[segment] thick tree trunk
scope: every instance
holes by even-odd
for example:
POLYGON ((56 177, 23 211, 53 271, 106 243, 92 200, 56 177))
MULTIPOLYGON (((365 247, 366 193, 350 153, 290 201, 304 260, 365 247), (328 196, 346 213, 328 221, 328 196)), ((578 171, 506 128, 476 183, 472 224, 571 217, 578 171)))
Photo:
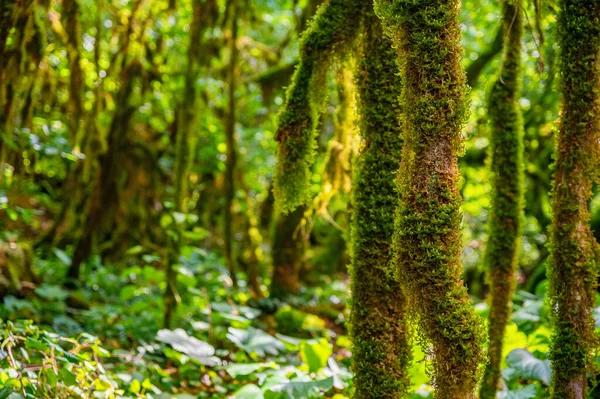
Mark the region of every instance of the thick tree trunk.
POLYGON ((358 65, 357 75, 359 127, 362 140, 360 154, 354 163, 352 232, 351 301, 350 332, 353 342, 352 355, 355 392, 355 398, 409 398, 410 383, 409 372, 411 352, 406 314, 406 300, 393 259, 392 246, 394 227, 394 216, 398 201, 396 186, 396 174, 399 168, 402 145, 400 121, 400 102, 401 84, 394 50, 389 39, 384 35, 380 22, 372 11, 365 17, 362 50, 362 60, 358 65))
POLYGON ((600 27, 600 2, 584 0, 561 0, 558 23, 561 52, 562 94, 562 109, 556 153, 556 166, 552 201, 553 213, 551 236, 551 259, 549 272, 551 305, 554 312, 554 333, 550 356, 553 366, 551 397, 555 399, 585 399, 588 393, 587 375, 591 370, 598 345, 591 309, 595 304, 598 265, 595 256, 596 243, 590 228, 590 216, 588 205, 592 192, 592 181, 598 178, 598 163, 600 151, 600 89, 599 85, 600 27))
POLYGON ((406 284, 412 302, 411 307, 418 319, 423 336, 432 344, 424 349, 430 352, 433 364, 433 381, 438 399, 471 399, 476 397, 475 392, 484 356, 482 345, 485 334, 480 318, 476 315, 462 280, 461 249, 461 200, 458 188, 459 174, 457 156, 461 146, 461 130, 466 117, 466 96, 465 75, 461 66, 460 29, 458 18, 460 4, 458 0, 424 0, 417 2, 405 0, 378 0, 378 11, 388 29, 398 51, 404 83, 402 98, 404 144, 399 175, 400 202, 396 220, 396 251, 401 280, 406 284))

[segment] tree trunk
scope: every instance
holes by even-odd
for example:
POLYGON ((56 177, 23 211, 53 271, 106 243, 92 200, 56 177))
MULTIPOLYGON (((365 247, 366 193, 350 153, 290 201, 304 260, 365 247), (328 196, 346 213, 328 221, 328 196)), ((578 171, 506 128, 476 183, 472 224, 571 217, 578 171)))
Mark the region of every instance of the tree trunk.
POLYGON ((488 225, 489 235, 485 257, 490 287, 491 299, 488 334, 489 338, 489 362, 486 367, 480 391, 480 399, 495 399, 501 377, 502 352, 505 329, 510 317, 512 297, 516 286, 517 257, 521 232, 523 199, 523 122, 518 101, 520 89, 521 44, 523 29, 521 0, 503 0, 503 31, 506 32, 504 55, 500 68, 500 76, 493 86, 489 97, 488 112, 491 130, 490 140, 492 198, 488 225))
POLYGON ((553 215, 551 234, 551 258, 549 272, 551 307, 554 311, 554 334, 550 354, 553 366, 551 397, 557 399, 585 399, 588 393, 587 375, 594 363, 598 341, 594 331, 594 321, 591 310, 595 303, 598 265, 595 256, 596 243, 590 228, 590 215, 588 206, 592 193, 592 181, 598 178, 598 162, 600 151, 600 136, 599 132, 600 114, 599 60, 600 52, 600 2, 584 0, 561 0, 558 22, 559 41, 561 49, 562 97, 562 115, 559 125, 552 203, 553 215))
POLYGON ((223 222, 224 226, 223 229, 225 257, 227 267, 234 286, 237 285, 235 258, 233 254, 233 234, 232 230, 233 216, 233 203, 235 196, 235 185, 234 179, 237 160, 237 153, 235 137, 236 107, 235 95, 236 91, 237 43, 238 22, 237 19, 237 2, 233 1, 233 5, 231 25, 231 33, 229 75, 229 95, 228 114, 225 129, 226 153, 226 160, 224 182, 224 189, 225 205, 223 222))
POLYGON ((461 200, 458 188, 459 174, 457 156, 461 146, 461 131, 467 113, 465 75, 461 67, 460 28, 458 17, 460 1, 456 0, 424 0, 417 2, 402 0, 378 0, 378 11, 389 31, 398 52, 404 84, 402 98, 404 144, 399 175, 400 202, 396 218, 395 245, 401 281, 406 285, 411 299, 411 309, 418 318, 420 331, 431 345, 425 347, 433 362, 433 381, 438 399, 473 399, 480 372, 480 365, 484 360, 482 344, 486 336, 480 318, 476 315, 462 279, 461 250, 461 200))
POLYGON ((302 206, 288 214, 281 214, 277 217, 274 228, 272 242, 273 274, 270 290, 271 297, 281 298, 291 294, 296 294, 300 288, 299 275, 304 257, 304 239, 300 227, 306 207, 302 206))
POLYGON ((395 178, 399 167, 402 147, 401 129, 399 120, 401 84, 391 42, 383 33, 380 23, 372 11, 365 17, 362 50, 362 60, 358 65, 357 73, 359 126, 362 139, 360 153, 354 164, 352 232, 351 300, 350 333, 353 341, 352 356, 355 392, 355 398, 409 398, 410 383, 409 372, 411 352, 406 314, 406 301, 393 260, 392 243, 394 228, 394 215, 398 201, 395 178))

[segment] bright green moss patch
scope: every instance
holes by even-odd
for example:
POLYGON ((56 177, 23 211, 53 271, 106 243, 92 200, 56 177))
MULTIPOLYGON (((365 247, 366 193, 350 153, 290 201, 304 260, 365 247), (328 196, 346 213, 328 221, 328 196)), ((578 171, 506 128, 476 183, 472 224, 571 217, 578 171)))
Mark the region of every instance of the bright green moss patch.
POLYGON ((321 7, 309 27, 303 34, 300 43, 300 61, 287 92, 285 104, 279 116, 278 127, 275 138, 278 143, 277 156, 278 160, 274 178, 274 191, 277 207, 284 212, 288 212, 310 200, 309 181, 316 154, 316 138, 320 112, 326 95, 326 87, 325 78, 330 65, 335 56, 347 48, 357 35, 359 18, 365 6, 361 0, 330 0, 321 7))
POLYGON ((378 20, 372 12, 365 18, 362 42, 362 60, 358 65, 357 75, 359 126, 362 139, 360 154, 354 164, 352 237, 353 255, 351 270, 352 303, 350 321, 350 330, 353 341, 353 366, 355 398, 409 398, 410 383, 408 373, 411 357, 406 316, 406 301, 393 260, 392 245, 394 226, 394 215, 398 197, 395 180, 400 161, 402 142, 399 118, 401 85, 395 60, 395 54, 390 41, 384 35, 378 20))
POLYGON ((512 298, 516 283, 517 258, 522 222, 523 190, 523 123, 518 100, 520 89, 521 43, 523 31, 522 5, 520 0, 504 0, 503 7, 504 54, 500 68, 500 75, 493 85, 488 100, 488 113, 490 125, 490 144, 492 197, 488 223, 488 239, 485 257, 490 287, 489 342, 489 362, 486 367, 480 391, 480 399, 494 399, 501 379, 501 370, 503 339, 506 326, 510 316, 512 298))
POLYGON ((554 333, 550 356, 553 364, 551 391, 552 399, 579 399, 588 397, 588 373, 593 372, 593 362, 598 346, 598 341, 594 331, 594 322, 591 312, 594 305, 597 285, 597 274, 596 243, 590 227, 590 215, 588 207, 593 180, 598 177, 600 101, 598 61, 600 54, 600 3, 596 1, 578 0, 561 0, 558 23, 561 52, 562 97, 563 103, 556 152, 556 165, 552 203, 553 213, 551 236, 551 259, 549 271, 551 305, 554 310, 554 333))
POLYGON ((381 0, 376 1, 377 9, 396 48, 403 78, 402 110, 404 143, 399 178, 400 200, 396 219, 395 248, 401 280, 406 286, 411 299, 411 309, 418 322, 425 349, 431 353, 433 381, 438 399, 474 398, 481 365, 485 358, 482 346, 485 336, 481 321, 474 311, 462 279, 460 213, 461 200, 457 185, 459 177, 457 158, 461 145, 461 133, 466 111, 466 90, 464 73, 461 67, 460 28, 458 22, 459 2, 444 0, 381 0))

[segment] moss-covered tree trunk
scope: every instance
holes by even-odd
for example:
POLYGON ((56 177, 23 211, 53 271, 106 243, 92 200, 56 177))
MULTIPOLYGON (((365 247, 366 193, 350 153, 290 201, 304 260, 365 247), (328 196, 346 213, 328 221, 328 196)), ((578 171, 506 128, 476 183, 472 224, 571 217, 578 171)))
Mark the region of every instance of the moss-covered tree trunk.
POLYGON ((300 62, 293 76, 292 81, 287 91, 285 105, 279 116, 278 127, 275 138, 278 143, 277 155, 278 161, 274 176, 274 191, 277 207, 286 213, 307 202, 310 198, 310 176, 316 153, 316 136, 320 113, 326 94, 325 78, 333 57, 349 47, 357 35, 361 14, 367 2, 359 0, 329 0, 320 7, 309 27, 303 34, 300 44, 300 62))
POLYGON ((62 6, 63 8, 63 19, 67 36, 67 54, 69 65, 70 78, 69 91, 69 101, 68 106, 70 114, 70 125, 71 141, 74 146, 79 147, 80 143, 79 131, 83 114, 83 104, 82 95, 84 92, 84 73, 81 67, 82 40, 79 16, 80 12, 77 0, 63 0, 62 6))
POLYGON ((428 344, 425 348, 430 352, 433 364, 433 382, 436 389, 435 397, 441 399, 475 399, 475 391, 484 357, 482 346, 486 336, 481 321, 475 313, 462 279, 461 250, 461 200, 458 188, 459 174, 457 156, 461 146, 461 132, 466 112, 466 96, 465 75, 461 66, 460 29, 458 20, 459 0, 377 0, 378 11, 398 51, 404 85, 402 107, 404 145, 399 175, 400 201, 396 219, 395 246, 401 278, 407 287, 411 300, 411 309, 418 318, 420 330, 428 344))
POLYGON ((225 130, 226 152, 226 160, 224 178, 224 189, 225 205, 223 221, 223 231, 224 247, 226 264, 230 274, 233 284, 237 286, 235 258, 233 252, 233 234, 232 230, 233 218, 233 203, 235 196, 235 184, 234 177, 237 160, 237 152, 235 136, 236 110, 236 103, 235 99, 236 87, 237 47, 238 18, 237 13, 237 2, 233 0, 232 7, 230 52, 229 75, 229 87, 228 112, 225 130))
POLYGON ((594 332, 594 321, 591 310, 595 303, 598 264, 595 258, 595 241, 590 226, 589 200, 591 196, 593 179, 598 177, 598 161, 600 153, 600 135, 599 131, 600 115, 599 61, 600 51, 600 2, 584 0, 562 0, 558 22, 561 53, 560 63, 562 78, 562 110, 556 152, 556 166, 552 201, 553 215, 551 237, 551 259, 549 272, 551 305, 554 312, 554 334, 550 355, 553 366, 551 397, 557 399, 585 399, 588 393, 587 374, 592 372, 593 362, 597 347, 597 338, 594 332))
POLYGON ((504 0, 502 8, 504 32, 506 33, 504 54, 500 69, 500 74, 489 95, 488 114, 491 128, 490 133, 491 177, 492 192, 491 205, 488 223, 489 235, 485 257, 490 287, 491 298, 488 333, 489 339, 489 362, 486 367, 480 391, 480 399, 495 399, 500 380, 504 332, 510 316, 512 297, 516 283, 517 257, 521 230, 523 195, 523 124, 518 101, 520 90, 521 41, 523 32, 522 13, 522 5, 520 0, 504 0))
POLYGON ((355 392, 354 398, 409 398, 410 381, 408 373, 411 355, 406 316, 406 302, 392 255, 392 243, 394 227, 394 216, 397 205, 396 174, 399 168, 402 145, 400 121, 400 102, 401 84, 394 50, 390 41, 384 34, 379 21, 372 11, 365 17, 362 44, 362 60, 358 65, 357 75, 359 127, 361 136, 360 153, 354 164, 352 232, 351 300, 350 331, 353 342, 352 355, 355 392))
POLYGON ((274 225, 272 239, 272 255, 273 271, 270 292, 271 297, 281 298, 291 294, 296 294, 300 287, 299 275, 304 259, 304 238, 301 229, 301 225, 305 210, 305 206, 302 206, 287 214, 279 214, 276 218, 274 225))

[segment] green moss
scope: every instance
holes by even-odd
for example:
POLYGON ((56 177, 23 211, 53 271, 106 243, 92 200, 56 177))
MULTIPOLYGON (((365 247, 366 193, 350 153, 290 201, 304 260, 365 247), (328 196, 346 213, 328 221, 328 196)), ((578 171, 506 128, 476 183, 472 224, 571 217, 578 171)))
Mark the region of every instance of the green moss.
POLYGON ((459 175, 457 157, 461 147, 461 131, 466 115, 466 89, 464 72, 461 67, 460 28, 458 21, 459 4, 458 0, 378 0, 375 5, 397 50, 404 83, 402 98, 402 111, 404 142, 399 177, 400 200, 396 217, 395 246, 401 281, 406 285, 411 301, 410 308, 417 319, 424 347, 431 355, 433 378, 437 399, 474 398, 481 365, 485 358, 482 346, 485 334, 480 318, 476 315, 462 280, 461 249, 461 200, 458 188, 459 175))
POLYGON ((365 19, 362 46, 362 60, 359 64, 356 77, 360 134, 362 138, 360 153, 354 164, 353 197, 351 286, 352 302, 350 321, 350 331, 353 341, 352 355, 354 378, 355 398, 409 398, 410 382, 408 372, 411 359, 411 352, 406 314, 406 299, 400 285, 391 250, 394 230, 394 214, 398 200, 395 180, 400 161, 402 146, 401 129, 399 120, 401 84, 391 42, 384 34, 377 18, 371 11, 365 19))
POLYGON ((517 257, 522 223, 523 191, 523 123, 518 100, 520 91, 521 44, 523 28, 522 4, 520 0, 504 0, 502 10, 503 30, 506 34, 503 59, 500 68, 500 75, 492 87, 488 100, 488 113, 490 125, 490 153, 491 161, 490 170, 492 191, 491 206, 488 223, 489 234, 485 258, 490 286, 491 299, 488 334, 489 338, 489 362, 486 367, 480 391, 480 399, 495 399, 501 376, 502 351, 504 332, 511 313, 511 301, 516 284, 517 257))
POLYGON ((300 42, 300 61, 287 92, 285 105, 279 116, 277 132, 275 138, 278 143, 277 153, 278 161, 274 176, 274 191, 277 207, 283 212, 288 212, 303 204, 307 203, 310 198, 309 182, 312 166, 315 160, 317 144, 315 140, 320 112, 326 95, 326 74, 333 58, 352 43, 356 36, 359 17, 365 5, 359 0, 331 0, 320 7, 311 24, 304 33, 300 42))
POLYGON ((550 356, 553 363, 553 373, 551 387, 551 398, 578 399, 587 397, 588 389, 587 375, 594 373, 593 361, 598 347, 591 310, 595 303, 598 264, 595 255, 596 244, 590 226, 590 215, 588 207, 593 180, 598 177, 599 143, 600 137, 598 129, 600 111, 599 106, 600 98, 598 60, 600 53, 600 2, 580 0, 561 0, 558 23, 561 52, 560 63, 562 79, 562 116, 559 124, 552 204, 553 212, 551 235, 551 258, 549 270, 551 306, 554 311, 554 333, 550 356))

